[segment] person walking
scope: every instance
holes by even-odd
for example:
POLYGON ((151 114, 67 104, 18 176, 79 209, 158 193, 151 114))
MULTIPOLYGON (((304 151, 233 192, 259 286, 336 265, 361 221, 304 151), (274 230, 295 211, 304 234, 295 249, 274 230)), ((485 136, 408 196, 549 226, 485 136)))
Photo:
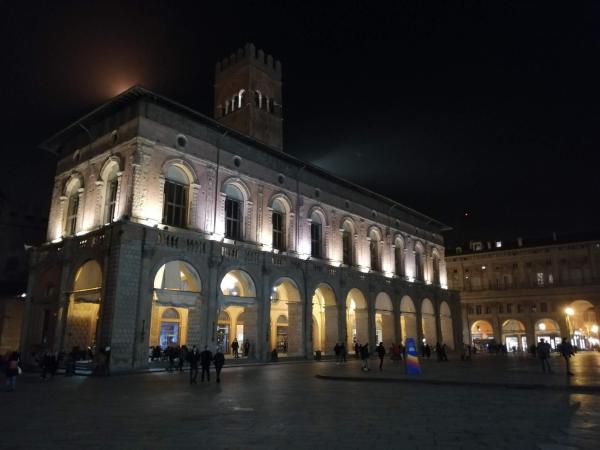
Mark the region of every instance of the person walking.
POLYGON ((239 343, 236 337, 234 339, 231 345, 232 351, 235 359, 239 359, 239 343))
POLYGON ((340 356, 340 345, 337 341, 333 349, 336 357, 336 364, 340 364, 341 359, 340 356))
POLYGON ((340 349, 341 361, 342 363, 346 363, 347 352, 345 346, 344 342, 340 343, 340 349))
POLYGON ((200 353, 201 375, 201 382, 204 382, 204 377, 206 373, 207 382, 210 382, 210 364, 213 359, 212 351, 211 353, 207 345, 205 345, 204 350, 200 353))
POLYGON ((382 370, 384 359, 386 352, 383 342, 380 342, 376 350, 380 361, 379 366, 379 370, 382 371, 382 370))
POLYGON ((223 367, 225 363, 225 358, 223 353, 220 348, 217 348, 217 350, 215 353, 213 360, 216 372, 216 382, 220 384, 220 374, 223 367))
POLYGON ((565 360, 566 366, 566 375, 569 376, 575 375, 570 371, 570 359, 574 354, 574 350, 572 345, 565 336, 563 337, 560 345, 559 346, 559 350, 561 354, 565 360))
POLYGON ((547 373, 545 372, 551 373, 553 372, 549 362, 550 352, 551 352, 551 348, 549 343, 545 342, 545 339, 541 338, 539 343, 536 347, 536 353, 540 361, 542 368, 542 373, 547 373))
POLYGON ((183 371, 184 362, 187 360, 188 350, 186 346, 187 345, 182 345, 179 350, 178 357, 178 371, 181 372, 183 371))
POLYGON ((369 352, 368 343, 365 343, 359 350, 360 356, 362 360, 362 370, 366 372, 367 371, 369 371, 368 361, 369 357, 369 352))
POLYGON ((192 350, 188 354, 188 359, 190 366, 190 384, 197 383, 198 370, 199 354, 197 347, 193 345, 192 350))
POLYGON ((6 390, 10 392, 15 391, 16 387, 16 383, 17 377, 21 371, 21 367, 19 354, 16 352, 12 352, 8 358, 6 365, 6 373, 5 371, 6 379, 6 390))
POLYGON ((358 342, 359 341, 355 341, 354 348, 355 354, 355 358, 359 360, 361 347, 358 342))

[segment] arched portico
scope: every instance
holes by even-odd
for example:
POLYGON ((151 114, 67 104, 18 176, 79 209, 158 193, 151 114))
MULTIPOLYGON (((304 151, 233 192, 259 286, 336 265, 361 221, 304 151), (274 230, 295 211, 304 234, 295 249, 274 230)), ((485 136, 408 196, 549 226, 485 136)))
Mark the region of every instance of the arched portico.
POLYGON ((565 314, 567 329, 565 335, 569 336, 573 345, 581 349, 586 349, 591 348, 593 344, 589 339, 597 339, 598 333, 593 331, 594 326, 598 327, 594 305, 589 300, 576 300, 568 304, 565 310, 565 314))
POLYGON ((69 302, 64 340, 62 350, 69 351, 76 347, 82 350, 95 345, 101 300, 102 298, 102 270, 99 263, 94 260, 89 260, 82 265, 76 272, 73 280, 72 289, 69 295, 69 302))
POLYGON ((423 332, 423 341, 431 346, 437 342, 437 336, 436 325, 435 312, 433 304, 430 299, 424 298, 421 303, 421 324, 423 332))
POLYGON ((338 308, 334 291, 328 284, 320 283, 315 290, 312 297, 312 347, 313 351, 319 350, 324 354, 332 354, 336 342, 339 342, 338 316, 338 308))
POLYGON ((152 307, 149 338, 149 345, 164 348, 171 346, 176 347, 187 344, 188 338, 188 322, 190 310, 198 307, 201 294, 201 282, 199 274, 190 263, 180 260, 172 260, 162 265, 157 271, 154 277, 152 297, 152 307))
POLYGON ((417 328, 417 322, 416 309, 413 300, 408 296, 406 295, 402 297, 400 304, 400 316, 401 338, 403 343, 406 343, 407 338, 413 338, 416 342, 418 337, 417 328))
POLYGON ((518 351, 516 350, 525 351, 528 347, 528 345, 525 325, 520 320, 510 319, 504 321, 502 325, 502 341, 506 346, 508 351, 518 351))
POLYGON ((534 328, 536 345, 542 339, 549 343, 554 350, 560 343, 561 341, 561 332, 560 328, 558 324, 555 320, 547 318, 536 321, 534 328))
POLYGON ((375 327, 377 338, 377 344, 383 341, 385 348, 389 348, 394 341, 395 332, 394 325, 394 317, 392 301, 388 294, 384 292, 380 292, 376 297, 375 306, 375 327))
POLYGON ((290 278, 283 277, 277 280, 272 288, 272 293, 270 297, 270 317, 271 329, 270 331, 271 349, 277 349, 278 353, 283 356, 300 356, 304 355, 302 338, 303 322, 303 311, 300 292, 296 283, 290 278))
POLYGON ((221 280, 220 285, 219 302, 219 317, 228 317, 230 320, 226 338, 224 338, 224 331, 220 332, 222 338, 221 342, 217 342, 217 346, 224 347, 225 341, 230 348, 230 344, 236 338, 242 350, 247 342, 250 347, 247 356, 252 357, 256 356, 256 348, 258 340, 258 311, 256 297, 256 289, 254 281, 248 273, 242 270, 234 269, 226 273, 221 280), (226 312, 226 316, 221 314, 226 312))
POLYGON ((445 343, 452 351, 455 347, 454 342, 453 328, 453 324, 451 312, 449 305, 445 300, 440 303, 440 324, 442 339, 443 343, 445 343))
POLYGON ((346 328, 347 332, 346 341, 347 350, 354 351, 355 342, 363 345, 369 341, 368 311, 367 302, 363 293, 358 288, 351 288, 346 297, 346 328))
POLYGON ((489 343, 494 342, 494 334, 493 327, 491 323, 485 320, 476 320, 471 326, 471 344, 481 349, 485 349, 489 343))

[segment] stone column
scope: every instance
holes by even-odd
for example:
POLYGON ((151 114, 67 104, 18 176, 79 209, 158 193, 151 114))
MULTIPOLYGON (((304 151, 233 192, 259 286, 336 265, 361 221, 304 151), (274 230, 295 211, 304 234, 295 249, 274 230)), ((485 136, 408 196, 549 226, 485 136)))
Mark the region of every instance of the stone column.
MULTIPOLYGON (((188 318, 187 331, 186 342, 188 346, 193 345, 197 345, 201 342, 202 332, 202 323, 201 310, 202 302, 200 298, 198 298, 195 306, 188 309, 188 318)), ((224 352, 228 349, 223 349, 224 352)), ((216 323, 215 326, 216 329, 216 323)))
POLYGON ((400 307, 398 302, 394 302, 394 309, 392 314, 392 318, 394 326, 394 335, 393 339, 395 343, 401 343, 403 338, 402 334, 402 330, 400 325, 401 321, 400 311, 400 307))
POLYGON ((393 312, 384 311, 380 314, 382 314, 382 332, 384 345, 386 349, 390 347, 392 343, 400 342, 396 338, 397 333, 395 325, 395 316, 393 312))
POLYGON ((288 302, 288 356, 303 356, 302 328, 303 322, 302 318, 303 316, 303 310, 301 302, 288 302))
POLYGON ((372 326, 369 326, 369 312, 366 308, 364 309, 356 309, 355 314, 357 337, 358 342, 362 345, 366 342, 370 341, 371 345, 373 342, 373 338, 370 332, 370 327, 372 330, 372 326))
POLYGON ((259 335, 259 328, 264 328, 264 334, 268 336, 267 330, 269 325, 268 314, 267 310, 267 320, 265 321, 263 316, 264 327, 259 327, 258 320, 259 309, 257 304, 253 304, 245 307, 244 310, 244 340, 249 340, 250 344, 250 350, 249 357, 255 358, 261 361, 265 359, 264 351, 265 345, 264 341, 264 336, 259 335))

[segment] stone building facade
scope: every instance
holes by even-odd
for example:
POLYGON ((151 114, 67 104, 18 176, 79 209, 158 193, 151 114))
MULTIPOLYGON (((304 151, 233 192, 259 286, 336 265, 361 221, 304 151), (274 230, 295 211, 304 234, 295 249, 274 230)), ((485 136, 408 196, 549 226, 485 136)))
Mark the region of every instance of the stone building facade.
POLYGON ((249 45, 217 65, 215 120, 140 87, 133 87, 50 138, 43 147, 60 155, 51 202, 47 242, 32 252, 22 350, 44 347, 61 350, 92 345, 110 346, 112 369, 127 369, 147 366, 148 347, 188 344, 222 346, 228 352, 234 339, 251 343, 250 356, 264 361, 275 347, 284 356, 309 358, 316 349, 330 354, 336 342, 393 343, 412 337, 432 343, 443 341, 453 348, 460 338, 460 307, 457 293, 447 290, 442 223, 282 152, 281 64, 249 45))
POLYGON ((587 237, 558 238, 555 234, 552 239, 525 241, 519 238, 516 242, 471 242, 469 249, 451 251, 446 258, 450 288, 461 291, 464 341, 484 346, 488 343, 503 343, 510 349, 522 350, 544 338, 555 348, 562 337, 570 336, 573 344, 583 349, 598 346, 598 331, 600 304, 600 240, 587 237))

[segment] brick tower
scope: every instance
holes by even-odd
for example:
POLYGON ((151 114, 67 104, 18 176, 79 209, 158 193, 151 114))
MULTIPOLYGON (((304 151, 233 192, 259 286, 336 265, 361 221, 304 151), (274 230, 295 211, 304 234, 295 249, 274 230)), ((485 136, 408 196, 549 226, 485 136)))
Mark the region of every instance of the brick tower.
POLYGON ((266 55, 260 48, 257 52, 253 43, 249 43, 216 64, 215 77, 215 92, 214 115, 216 119, 224 124, 273 147, 282 150, 283 145, 282 114, 282 98, 281 65, 280 61, 275 61, 271 55, 266 55))

